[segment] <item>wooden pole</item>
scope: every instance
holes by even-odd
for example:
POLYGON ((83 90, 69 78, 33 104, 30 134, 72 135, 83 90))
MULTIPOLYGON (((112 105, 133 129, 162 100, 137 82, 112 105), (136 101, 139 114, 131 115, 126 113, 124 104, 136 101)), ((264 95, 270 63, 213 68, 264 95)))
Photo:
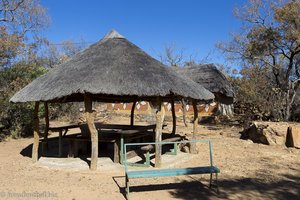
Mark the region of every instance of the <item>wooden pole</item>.
POLYGON ((176 120, 175 107, 175 103, 173 97, 171 101, 172 111, 172 116, 173 122, 172 131, 172 135, 175 135, 176 131, 176 120))
POLYGON ((183 99, 181 100, 182 104, 183 117, 183 121, 186 128, 187 127, 186 118, 186 103, 185 99, 183 99))
POLYGON ((91 97, 87 94, 84 95, 85 110, 86 120, 91 136, 91 161, 90 168, 91 170, 95 170, 97 169, 98 151, 98 134, 97 130, 95 126, 94 119, 94 114, 92 108, 92 101, 91 97))
MULTIPOLYGON (((161 143, 162 139, 162 129, 164 118, 165 112, 162 100, 161 98, 158 98, 157 103, 156 120, 156 125, 155 138, 155 142, 157 143, 161 143)), ((155 147, 155 167, 161 167, 161 163, 162 145, 160 144, 156 144, 155 147)))
POLYGON ((49 113, 48 102, 44 102, 45 116, 45 124, 46 122, 45 127, 45 133, 44 138, 46 142, 48 138, 49 126, 49 113))
POLYGON ((35 102, 35 106, 33 118, 34 119, 33 124, 34 122, 34 138, 32 152, 32 160, 33 162, 37 162, 38 161, 38 157, 39 141, 39 119, 38 115, 39 107, 39 102, 35 102))
MULTIPOLYGON (((192 103, 193 105, 194 115, 193 130, 193 134, 192 139, 195 140, 196 138, 197 131, 199 118, 198 119, 198 114, 197 101, 195 100, 194 99, 192 103)), ((196 143, 192 143, 190 144, 191 146, 191 153, 193 154, 197 154, 197 152, 196 143)))
POLYGON ((44 142, 42 144, 42 155, 43 155, 47 154, 48 148, 48 142, 49 126, 49 113, 48 102, 44 102, 45 116, 45 129, 43 137, 44 135, 44 142))
POLYGON ((134 101, 132 106, 131 113, 131 118, 130 125, 133 126, 134 124, 134 113, 136 105, 136 103, 138 102, 134 101))

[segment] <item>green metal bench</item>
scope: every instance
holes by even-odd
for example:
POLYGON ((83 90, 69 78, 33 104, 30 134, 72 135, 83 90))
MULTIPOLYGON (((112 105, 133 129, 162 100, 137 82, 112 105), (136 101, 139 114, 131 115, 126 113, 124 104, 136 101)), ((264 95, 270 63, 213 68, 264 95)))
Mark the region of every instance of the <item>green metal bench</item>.
POLYGON ((189 143, 206 142, 209 144, 210 164, 209 166, 205 166, 188 168, 179 168, 161 169, 147 170, 143 170, 129 171, 128 169, 128 165, 132 165, 127 161, 126 156, 126 150, 127 146, 139 146, 150 145, 154 145, 157 143, 137 143, 125 144, 124 147, 125 156, 124 158, 125 172, 126 194, 126 198, 129 199, 129 194, 130 192, 129 179, 142 178, 164 177, 171 176, 187 175, 198 174, 210 174, 210 182, 209 186, 211 189, 212 183, 212 175, 215 174, 216 176, 216 182, 217 190, 218 192, 218 187, 217 176, 219 172, 220 174, 220 170, 217 166, 213 166, 212 157, 212 145, 210 140, 193 140, 191 141, 169 142, 162 142, 158 144, 170 144, 189 143))

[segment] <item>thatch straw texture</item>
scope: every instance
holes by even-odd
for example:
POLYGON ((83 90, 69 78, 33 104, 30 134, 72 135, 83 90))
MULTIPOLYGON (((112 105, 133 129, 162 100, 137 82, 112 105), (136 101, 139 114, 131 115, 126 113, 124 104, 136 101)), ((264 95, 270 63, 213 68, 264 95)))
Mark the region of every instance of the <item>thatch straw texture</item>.
POLYGON ((117 99, 122 102, 122 97, 131 98, 155 98, 159 96, 164 97, 174 95, 180 97, 186 97, 199 100, 209 100, 214 98, 214 95, 203 87, 190 80, 179 76, 175 72, 147 54, 115 31, 112 31, 101 40, 78 54, 68 61, 53 69, 44 75, 38 78, 14 95, 10 101, 15 102, 24 102, 47 101, 58 102, 83 101, 83 93, 90 93, 97 101, 117 99))
POLYGON ((222 72, 220 72, 214 64, 203 64, 205 65, 200 65, 188 66, 181 68, 175 68, 175 71, 180 74, 184 75, 203 86, 210 91, 214 93, 220 93, 228 97, 234 97, 233 87, 232 86, 228 80, 224 75, 222 72))

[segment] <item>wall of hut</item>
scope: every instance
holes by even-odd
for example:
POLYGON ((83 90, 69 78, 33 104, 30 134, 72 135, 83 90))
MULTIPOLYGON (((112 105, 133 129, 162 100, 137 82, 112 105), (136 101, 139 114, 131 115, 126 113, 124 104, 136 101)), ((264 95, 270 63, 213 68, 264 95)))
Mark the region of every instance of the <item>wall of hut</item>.
POLYGON ((217 114, 225 116, 229 116, 230 117, 234 115, 234 101, 233 97, 229 97, 223 94, 219 93, 214 93, 215 95, 216 100, 218 105, 217 114))
MULTIPOLYGON (((117 113, 123 113, 130 114, 133 103, 107 103, 107 110, 110 111, 117 113)), ((207 104, 202 104, 198 105, 198 112, 200 116, 211 116, 217 113, 218 104, 214 102, 213 103, 207 104)), ((151 114, 151 108, 148 102, 142 101, 136 103, 135 112, 137 114, 151 114)), ((175 103, 175 110, 176 116, 182 116, 183 112, 183 108, 181 103, 175 103)), ((171 108, 171 103, 164 103, 164 107, 166 112, 167 117, 172 115, 171 108)), ((188 104, 186 106, 186 114, 192 116, 194 115, 193 106, 188 104)))

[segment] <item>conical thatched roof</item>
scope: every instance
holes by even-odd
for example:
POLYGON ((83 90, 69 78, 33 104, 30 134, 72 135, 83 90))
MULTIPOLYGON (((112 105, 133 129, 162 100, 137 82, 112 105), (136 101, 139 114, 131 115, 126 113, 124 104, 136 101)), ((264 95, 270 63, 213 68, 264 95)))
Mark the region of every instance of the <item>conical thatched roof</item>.
POLYGON ((178 76, 178 74, 147 54, 142 50, 115 31, 112 31, 101 40, 78 54, 68 61, 53 69, 44 75, 35 80, 13 96, 9 101, 16 102, 41 101, 63 102, 76 101, 83 101, 83 93, 90 93, 94 100, 105 101, 117 100, 122 102, 122 98, 128 98, 153 99, 158 96, 165 97, 175 96, 184 97, 201 100, 209 100, 214 98, 214 95, 203 87, 188 79, 178 76))
POLYGON ((205 64, 203 65, 199 65, 189 66, 181 68, 176 68, 175 71, 186 76, 196 82, 200 84, 210 91, 214 93, 220 93, 228 97, 234 97, 234 94, 233 89, 230 83, 227 79, 222 72, 220 72, 214 64, 205 64))

